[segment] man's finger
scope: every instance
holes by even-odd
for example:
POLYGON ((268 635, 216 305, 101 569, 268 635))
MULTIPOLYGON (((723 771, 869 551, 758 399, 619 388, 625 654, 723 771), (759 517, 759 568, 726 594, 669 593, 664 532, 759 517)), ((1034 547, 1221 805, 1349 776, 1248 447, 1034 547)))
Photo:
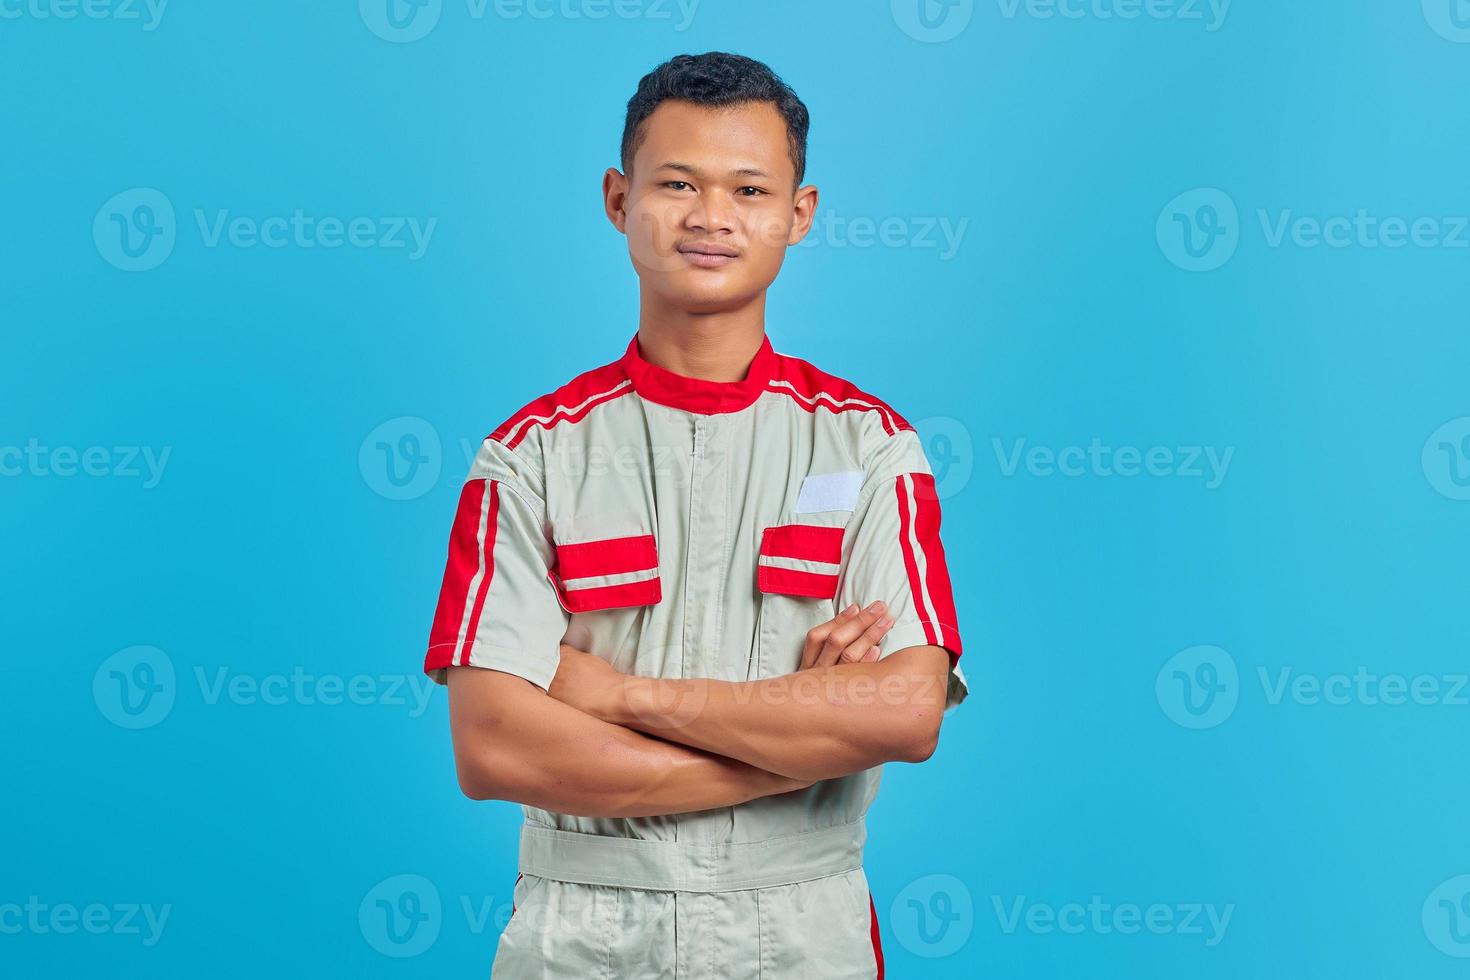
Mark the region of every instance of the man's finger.
POLYGON ((840 661, 845 663, 856 662, 864 658, 872 647, 876 649, 876 645, 894 624, 894 618, 885 613, 871 624, 866 630, 843 650, 840 655, 840 661))
POLYGON ((829 666, 837 662, 842 652, 876 621, 884 611, 884 604, 879 601, 871 604, 856 616, 850 617, 837 624, 828 635, 815 661, 815 666, 829 666))
POLYGON ((804 646, 799 669, 806 669, 814 664, 817 658, 818 654, 831 631, 838 623, 855 614, 858 610, 857 604, 852 604, 832 619, 814 628, 807 634, 804 646))

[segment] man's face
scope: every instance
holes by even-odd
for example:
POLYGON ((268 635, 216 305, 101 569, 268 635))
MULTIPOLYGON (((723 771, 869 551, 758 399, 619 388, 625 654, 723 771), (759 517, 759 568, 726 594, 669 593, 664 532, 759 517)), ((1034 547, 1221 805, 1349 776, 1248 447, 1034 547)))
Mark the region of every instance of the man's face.
POLYGON ((644 123, 645 136, 626 175, 610 168, 603 181, 608 216, 628 238, 630 256, 643 286, 683 312, 706 313, 738 308, 763 292, 778 274, 788 245, 797 244, 810 228, 817 197, 816 187, 794 188, 795 173, 785 121, 772 104, 756 102, 717 110, 682 101, 664 101, 644 123))

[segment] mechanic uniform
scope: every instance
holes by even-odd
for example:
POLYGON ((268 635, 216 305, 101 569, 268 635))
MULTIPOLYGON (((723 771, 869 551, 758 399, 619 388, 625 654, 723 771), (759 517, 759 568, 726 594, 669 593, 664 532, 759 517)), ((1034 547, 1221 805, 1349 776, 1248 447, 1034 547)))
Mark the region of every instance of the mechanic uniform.
MULTIPOLYGON (((725 383, 682 377, 643 359, 635 336, 620 359, 582 375, 517 412, 483 441, 461 492, 424 669, 442 684, 451 665, 503 670, 547 689, 557 668, 560 642, 605 657, 622 673, 671 678, 757 679, 797 671, 806 633, 851 604, 884 600, 896 622, 880 645, 882 656, 915 645, 941 645, 952 655, 946 708, 966 697, 955 606, 940 538, 940 511, 933 477, 915 430, 887 404, 801 360, 776 353, 765 338, 743 381, 725 383)), ((794 792, 713 810, 639 818, 586 818, 525 807, 513 915, 500 938, 493 978, 739 980, 875 978, 883 974, 878 922, 862 867, 865 812, 878 790, 881 766, 794 792)))

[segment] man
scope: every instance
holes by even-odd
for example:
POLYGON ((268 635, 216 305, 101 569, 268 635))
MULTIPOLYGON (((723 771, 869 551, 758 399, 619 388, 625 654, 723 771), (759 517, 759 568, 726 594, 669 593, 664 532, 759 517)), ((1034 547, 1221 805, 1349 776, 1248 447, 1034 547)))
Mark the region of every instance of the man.
POLYGON ((498 943, 494 978, 872 978, 883 974, 877 917, 863 871, 864 817, 885 761, 924 761, 935 749, 942 712, 966 694, 933 478, 913 428, 886 403, 773 348, 764 331, 765 295, 786 253, 810 228, 819 192, 803 185, 808 110, 765 65, 728 53, 675 57, 645 77, 629 103, 620 163, 603 177, 606 214, 627 239, 640 284, 639 328, 618 360, 584 374, 512 415, 482 443, 460 498, 424 669, 447 686, 459 783, 470 798, 514 800, 525 805, 514 913, 498 943))

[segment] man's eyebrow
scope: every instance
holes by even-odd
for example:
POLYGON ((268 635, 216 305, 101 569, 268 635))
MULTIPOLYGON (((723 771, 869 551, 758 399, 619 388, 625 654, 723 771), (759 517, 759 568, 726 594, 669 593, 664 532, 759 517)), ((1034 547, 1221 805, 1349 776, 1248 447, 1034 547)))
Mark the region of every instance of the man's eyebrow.
MULTIPOLYGON (((669 161, 661 164, 655 169, 668 169, 700 177, 701 171, 693 165, 676 161, 669 161)), ((763 170, 747 167, 730 171, 730 176, 743 177, 753 177, 770 179, 770 175, 763 170)))

